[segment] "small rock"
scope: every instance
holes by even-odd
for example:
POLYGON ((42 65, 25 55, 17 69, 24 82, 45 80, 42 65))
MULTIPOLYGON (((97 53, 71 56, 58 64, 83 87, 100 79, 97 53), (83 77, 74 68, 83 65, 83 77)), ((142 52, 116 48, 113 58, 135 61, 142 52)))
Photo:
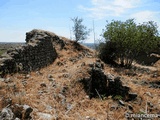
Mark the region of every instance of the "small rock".
POLYGON ((61 93, 63 94, 66 93, 66 92, 68 88, 69 87, 65 86, 61 89, 61 93))
POLYGON ((81 65, 82 66, 80 67, 85 66, 85 62, 84 61, 81 65))
POLYGON ((87 94, 85 97, 85 98, 89 99, 90 98, 87 94))
POLYGON ((123 106, 125 106, 125 103, 121 100, 119 100, 119 104, 123 106))
POLYGON ((150 92, 146 92, 145 94, 150 97, 153 98, 153 97, 150 92))
POLYGON ((40 95, 44 93, 43 91, 38 91, 39 96, 40 95))
POLYGON ((65 99, 65 96, 61 94, 58 94, 58 97, 62 99, 65 99))
POLYGON ((153 107, 155 106, 150 102, 148 100, 147 105, 152 108, 153 107))
POLYGON ((86 119, 90 119, 90 116, 86 116, 86 119))
POLYGON ((90 68, 91 67, 94 67, 94 64, 90 64, 92 63, 88 64, 90 68))
POLYGON ((129 93, 128 98, 129 96, 129 100, 127 101, 135 100, 137 98, 137 94, 135 93, 129 93))
POLYGON ((108 95, 108 99, 111 99, 112 98, 111 94, 109 97, 108 95))
POLYGON ((67 72, 67 70, 65 69, 63 69, 62 72, 67 72))
POLYGON ((133 110, 133 106, 130 104, 128 104, 128 106, 129 110, 133 110))
POLYGON ((65 73, 67 74, 63 74, 63 76, 64 78, 68 78, 69 77, 69 73, 65 73))
POLYGON ((65 105, 66 103, 66 99, 62 99, 61 101, 62 105, 65 105))
POLYGON ((48 78, 52 78, 54 77, 50 74, 49 73, 48 78))
POLYGON ((100 59, 96 59, 96 62, 101 62, 101 60, 100 59))
POLYGON ((43 87, 47 87, 47 86, 45 83, 41 83, 40 86, 43 87))
POLYGON ((36 74, 38 75, 42 75, 44 74, 39 71, 36 71, 36 74))
POLYGON ((25 79, 31 78, 30 77, 30 75, 28 73, 25 77, 25 79))
POLYGON ((157 78, 158 76, 157 72, 156 74, 155 72, 152 76, 153 78, 157 78))
POLYGON ((55 79, 53 78, 49 78, 47 79, 51 82, 55 81, 55 79))
POLYGON ((57 62, 58 67, 59 66, 63 66, 64 64, 61 62, 57 62))
POLYGON ((26 105, 23 105, 24 117, 24 119, 30 118, 30 114, 33 110, 30 106, 26 105))
POLYGON ((48 105, 46 107, 47 110, 52 110, 54 108, 52 106, 48 105))
POLYGON ((12 120, 14 116, 14 114, 10 108, 3 108, 0 115, 0 120, 12 120))
POLYGON ((111 105, 110 110, 111 111, 118 109, 118 104, 113 104, 115 105, 111 105))
POLYGON ((21 81, 24 86, 27 84, 27 80, 25 79, 21 81))

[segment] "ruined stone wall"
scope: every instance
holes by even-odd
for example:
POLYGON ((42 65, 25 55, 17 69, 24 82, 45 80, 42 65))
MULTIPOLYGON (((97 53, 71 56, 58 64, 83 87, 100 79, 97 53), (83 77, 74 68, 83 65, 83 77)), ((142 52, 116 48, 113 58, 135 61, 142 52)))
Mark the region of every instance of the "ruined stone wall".
MULTIPOLYGON (((0 72, 1 76, 5 75, 5 74, 17 72, 28 72, 36 70, 44 67, 52 63, 56 59, 57 55, 56 51, 52 43, 53 40, 55 35, 54 34, 50 35, 48 35, 44 32, 46 31, 38 30, 33 30, 30 32, 26 33, 26 44, 23 46, 16 48, 12 50, 8 50, 5 54, 2 55, 2 58, 0 58, 0 72)), ((58 39, 56 36, 55 38, 58 39)))

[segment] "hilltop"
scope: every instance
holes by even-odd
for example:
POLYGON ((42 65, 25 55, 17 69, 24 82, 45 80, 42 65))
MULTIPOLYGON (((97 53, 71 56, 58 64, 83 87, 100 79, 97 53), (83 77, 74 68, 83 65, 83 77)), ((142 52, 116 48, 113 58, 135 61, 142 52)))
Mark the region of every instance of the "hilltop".
MULTIPOLYGON (((26 40, 30 46, 36 46, 34 42, 36 39, 36 44, 39 44, 39 40, 51 39, 53 47, 58 55, 54 55, 55 59, 53 61, 39 69, 35 69, 31 71, 23 72, 20 71, 4 75, 4 77, 0 79, 0 110, 6 108, 11 113, 6 113, 14 118, 22 119, 45 120, 76 120, 74 119, 83 120, 126 120, 125 115, 145 113, 152 114, 160 114, 160 61, 149 67, 136 64, 133 68, 129 69, 114 67, 104 63, 97 56, 96 51, 68 39, 64 37, 58 36, 51 32, 40 30, 33 30, 27 35, 26 40), (24 107, 25 104, 28 108, 24 107), (106 90, 102 89, 106 87, 106 90)), ((5 116, 1 112, 1 119, 5 116)), ((152 119, 159 119, 156 117, 152 119)))

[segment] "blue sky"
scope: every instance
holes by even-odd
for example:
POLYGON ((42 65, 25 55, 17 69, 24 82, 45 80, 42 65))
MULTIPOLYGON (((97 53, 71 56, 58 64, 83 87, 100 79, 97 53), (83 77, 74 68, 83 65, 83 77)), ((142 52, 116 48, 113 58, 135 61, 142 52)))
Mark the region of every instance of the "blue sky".
MULTIPOLYGON (((102 29, 104 29, 106 24, 106 20, 110 21, 114 19, 115 20, 120 20, 124 21, 130 18, 135 18, 136 22, 140 23, 152 20, 156 22, 159 27, 160 25, 160 0, 0 0, 0 42, 25 42, 25 33, 34 29, 41 29, 50 31, 55 33, 58 35, 73 39, 73 34, 70 32, 74 23, 70 19, 77 16, 84 19, 83 24, 87 26, 88 28, 93 29, 93 21, 94 19, 95 30, 95 35, 97 40, 101 38, 100 34, 102 33, 102 29)), ((85 42, 93 42, 93 34, 92 31, 89 37, 85 42)), ((158 29, 160 32, 160 27, 158 29)))

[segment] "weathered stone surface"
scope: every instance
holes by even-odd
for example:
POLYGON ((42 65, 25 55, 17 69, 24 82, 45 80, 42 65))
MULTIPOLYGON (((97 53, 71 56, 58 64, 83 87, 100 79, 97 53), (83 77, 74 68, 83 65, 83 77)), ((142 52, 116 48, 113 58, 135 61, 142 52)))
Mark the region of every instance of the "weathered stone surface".
POLYGON ((50 64, 57 58, 57 54, 55 49, 53 45, 53 41, 57 41, 61 39, 53 33, 41 30, 33 30, 27 33, 26 34, 26 45, 24 46, 19 47, 13 50, 9 50, 2 56, 4 57, 0 59, 0 75, 3 76, 6 74, 10 73, 19 72, 28 72, 32 71, 37 70, 46 66, 50 64))
POLYGON ((14 116, 14 115, 11 109, 9 108, 3 108, 0 114, 0 120, 12 120, 14 116))
POLYGON ((120 100, 119 99, 119 104, 123 106, 125 106, 125 105, 124 101, 120 100))
POLYGON ((26 120, 26 119, 30 120, 31 118, 31 116, 30 115, 33 110, 30 106, 26 105, 22 105, 16 104, 12 106, 11 107, 11 108, 14 114, 14 117, 16 117, 20 119, 26 120))
POLYGON ((30 106, 26 105, 20 105, 17 104, 13 105, 10 107, 3 108, 0 114, 0 120, 30 120, 31 118, 31 116, 30 115, 33 110, 30 106))
POLYGON ((98 62, 89 65, 91 69, 89 69, 90 78, 85 78, 80 81, 84 84, 84 88, 86 92, 89 96, 90 98, 95 97, 108 96, 112 96, 114 99, 114 96, 118 96, 117 95, 121 97, 121 99, 126 100, 127 97, 130 100, 132 100, 136 98, 137 96, 137 94, 133 94, 129 93, 130 88, 126 86, 123 85, 120 77, 116 77, 110 74, 106 75, 105 74, 103 71, 103 65, 102 63, 98 61, 98 62))

